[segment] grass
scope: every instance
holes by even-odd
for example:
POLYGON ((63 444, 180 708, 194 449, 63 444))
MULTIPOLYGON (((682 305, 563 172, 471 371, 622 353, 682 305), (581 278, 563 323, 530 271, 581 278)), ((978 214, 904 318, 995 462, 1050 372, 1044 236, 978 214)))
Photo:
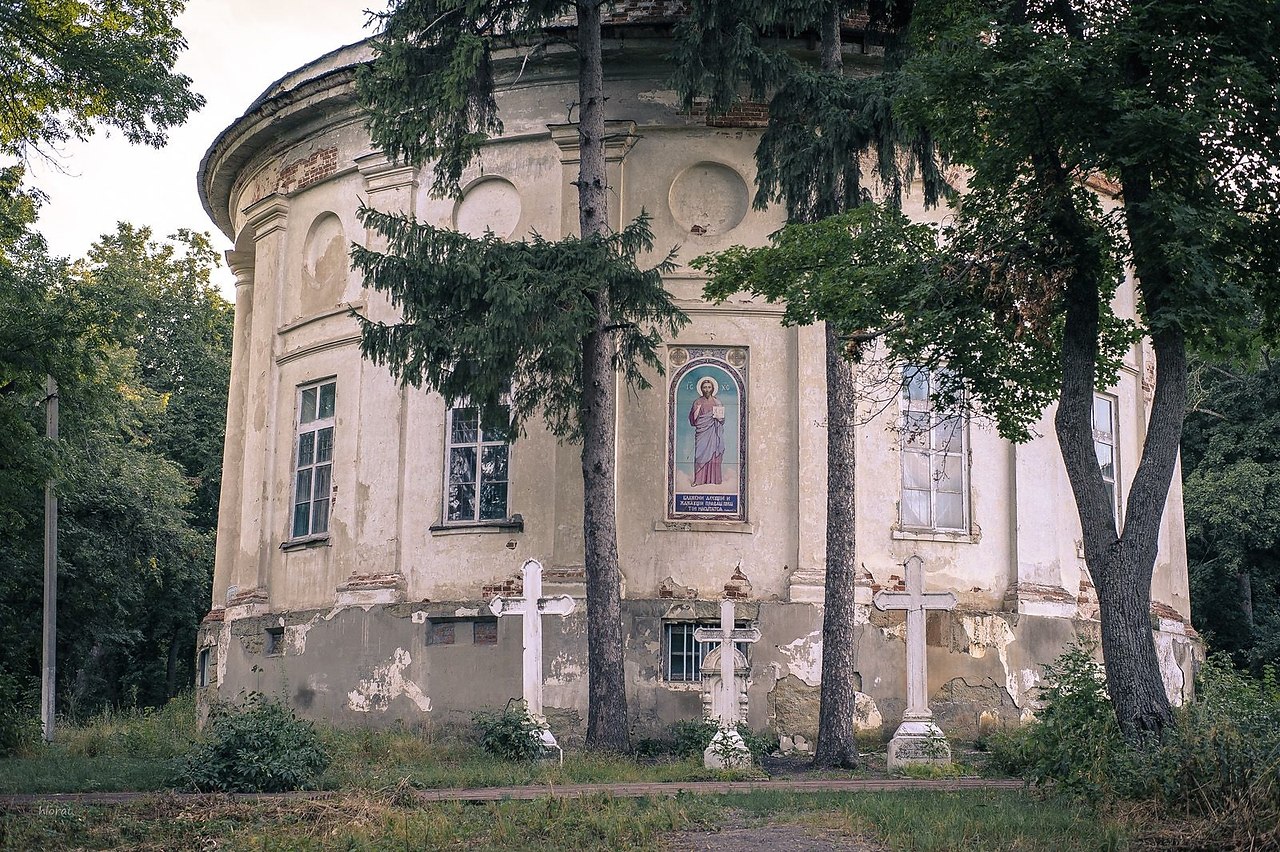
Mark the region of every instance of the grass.
POLYGON ((59 807, 0 816, 0 849, 51 848, 115 849, 212 848, 235 850, 406 849, 636 850, 662 848, 663 837, 673 831, 713 831, 721 826, 760 827, 777 824, 875 839, 893 849, 944 850, 1100 850, 1125 848, 1126 835, 1118 824, 1098 823, 1092 815, 1057 801, 1038 801, 1022 791, 964 791, 955 793, 833 794, 805 795, 764 793, 714 797, 677 796, 649 799, 618 799, 602 796, 576 800, 550 798, 527 802, 413 804, 402 795, 352 795, 333 800, 236 802, 214 797, 197 802, 164 799, 113 808, 59 807))

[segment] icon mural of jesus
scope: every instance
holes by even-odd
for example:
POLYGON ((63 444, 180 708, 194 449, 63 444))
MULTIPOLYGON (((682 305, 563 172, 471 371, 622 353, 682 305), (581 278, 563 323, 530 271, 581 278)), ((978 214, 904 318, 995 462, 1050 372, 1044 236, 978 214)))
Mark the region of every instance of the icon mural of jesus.
POLYGON ((722 483, 722 462, 725 451, 724 431, 725 419, 725 408, 715 395, 718 388, 714 379, 706 377, 699 384, 700 396, 694 400, 688 415, 690 425, 694 427, 694 458, 695 466, 692 486, 722 483))

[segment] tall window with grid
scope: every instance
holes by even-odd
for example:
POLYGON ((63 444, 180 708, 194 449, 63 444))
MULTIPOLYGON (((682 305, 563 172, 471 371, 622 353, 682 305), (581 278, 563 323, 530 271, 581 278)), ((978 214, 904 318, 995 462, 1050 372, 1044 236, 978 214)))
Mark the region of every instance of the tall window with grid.
POLYGON ((1118 467, 1118 457, 1116 415, 1116 403, 1113 397, 1101 394, 1095 394, 1093 408, 1093 436, 1095 452, 1102 474, 1109 502, 1118 526, 1120 521, 1119 502, 1119 495, 1117 487, 1118 467))
POLYGON ((904 371, 902 397, 902 431, 901 436, 902 482, 900 522, 903 529, 947 531, 965 531, 969 528, 967 436, 966 420, 960 415, 935 411, 930 399, 935 379, 925 367, 907 367, 904 371))
MULTIPOLYGON (((663 636, 664 657, 663 676, 669 682, 696 682, 701 679, 702 663, 705 656, 715 647, 716 643, 700 643, 695 638, 695 630, 699 627, 719 627, 719 621, 689 621, 685 622, 665 622, 663 636)), ((750 643, 735 643, 735 648, 746 657, 749 653, 750 643)), ((735 621, 735 628, 743 628, 751 626, 749 621, 735 621)))
POLYGON ((509 487, 510 447, 509 438, 505 431, 493 431, 482 428, 476 407, 458 407, 450 410, 447 423, 446 476, 444 515, 445 523, 456 524, 476 523, 507 519, 509 512, 509 487))
POLYGON ((298 393, 298 415, 295 448, 295 484, 291 536, 295 539, 321 535, 328 533, 332 493, 332 468, 334 444, 336 393, 336 381, 329 380, 300 387, 298 393))

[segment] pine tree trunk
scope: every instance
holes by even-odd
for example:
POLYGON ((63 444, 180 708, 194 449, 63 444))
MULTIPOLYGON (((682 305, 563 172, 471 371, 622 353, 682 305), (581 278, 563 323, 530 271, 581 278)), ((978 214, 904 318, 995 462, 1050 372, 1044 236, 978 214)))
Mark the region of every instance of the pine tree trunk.
MULTIPOLYGON (((582 465, 584 484, 584 528, 587 613, 589 694, 587 736, 587 748, 619 752, 628 749, 628 727, 623 654, 620 569, 616 535, 615 444, 616 375, 613 367, 615 343, 611 330, 609 294, 602 288, 595 298, 596 329, 583 343, 582 465)), ((579 62, 580 172, 578 181, 581 237, 608 234, 607 181, 604 143, 605 126, 600 6, 593 2, 577 4, 579 62)))
MULTIPOLYGON (((852 364, 844 357, 844 347, 829 323, 825 327, 828 443, 827 466, 827 511, 823 645, 819 721, 813 764, 820 767, 855 767, 858 755, 854 724, 856 696, 853 679, 856 663, 855 591, 856 587, 855 522, 856 397, 852 364)), ((839 4, 832 3, 822 23, 822 71, 838 73, 842 70, 839 4)), ((832 195, 830 207, 841 210, 850 204, 844 180, 828 188, 832 195)))
POLYGON ((177 690, 177 666, 179 643, 179 638, 176 629, 171 635, 169 643, 166 665, 166 678, 165 695, 166 699, 173 697, 177 690))

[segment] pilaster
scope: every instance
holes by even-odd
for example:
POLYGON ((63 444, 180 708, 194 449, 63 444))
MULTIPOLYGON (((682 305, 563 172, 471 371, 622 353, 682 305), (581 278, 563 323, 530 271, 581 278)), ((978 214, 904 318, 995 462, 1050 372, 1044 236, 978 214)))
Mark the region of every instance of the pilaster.
POLYGON ((788 599, 793 602, 822 603, 825 599, 826 552, 827 408, 825 369, 825 332, 821 324, 795 328, 797 343, 796 371, 794 383, 796 389, 797 457, 797 492, 796 513, 797 545, 796 566, 789 579, 788 599))

